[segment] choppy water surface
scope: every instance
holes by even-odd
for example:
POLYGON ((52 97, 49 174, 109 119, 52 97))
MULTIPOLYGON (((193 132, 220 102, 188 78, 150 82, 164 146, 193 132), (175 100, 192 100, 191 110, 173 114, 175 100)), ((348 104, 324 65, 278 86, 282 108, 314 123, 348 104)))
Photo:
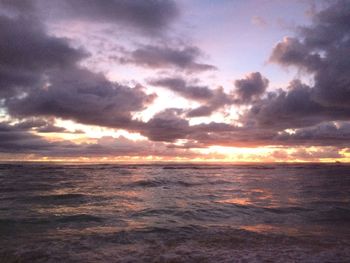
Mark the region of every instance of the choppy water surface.
POLYGON ((0 262, 350 262, 350 166, 344 165, 190 165, 90 165, 0 164, 0 262))

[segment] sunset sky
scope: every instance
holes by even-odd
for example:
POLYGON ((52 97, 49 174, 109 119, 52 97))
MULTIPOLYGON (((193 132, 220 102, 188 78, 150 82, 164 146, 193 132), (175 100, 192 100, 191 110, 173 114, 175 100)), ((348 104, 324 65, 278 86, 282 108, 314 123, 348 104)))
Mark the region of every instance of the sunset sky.
POLYGON ((50 0, 0 0, 0 160, 73 161, 111 162, 115 161, 138 162, 154 161, 257 162, 294 162, 298 161, 319 162, 350 161, 350 1, 264 0, 148 0, 50 0))

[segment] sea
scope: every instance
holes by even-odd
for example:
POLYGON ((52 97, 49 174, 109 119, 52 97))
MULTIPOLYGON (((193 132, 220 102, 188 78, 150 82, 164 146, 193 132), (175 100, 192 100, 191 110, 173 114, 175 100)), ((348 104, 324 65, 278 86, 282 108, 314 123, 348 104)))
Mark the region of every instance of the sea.
POLYGON ((250 164, 237 165, 225 164, 93 164, 28 163, 1 163, 0 168, 0 263, 39 262, 184 262, 350 262, 350 164, 250 164))

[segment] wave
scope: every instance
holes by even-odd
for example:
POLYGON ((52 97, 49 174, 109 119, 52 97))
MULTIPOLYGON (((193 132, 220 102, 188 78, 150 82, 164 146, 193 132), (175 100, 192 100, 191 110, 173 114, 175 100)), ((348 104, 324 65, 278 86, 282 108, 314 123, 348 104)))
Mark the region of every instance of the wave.
POLYGON ((19 198, 18 200, 19 200, 26 203, 32 203, 53 204, 57 204, 55 205, 61 204, 65 204, 80 203, 87 202, 87 200, 92 198, 93 197, 88 195, 82 194, 78 194, 71 193, 67 194, 62 194, 42 195, 37 195, 19 198))
POLYGON ((15 231, 14 226, 25 225, 36 225, 44 227, 45 225, 47 226, 51 226, 56 223, 69 223, 74 222, 78 223, 87 222, 101 222, 105 219, 104 218, 92 215, 86 214, 77 214, 73 215, 63 215, 59 216, 39 217, 32 218, 10 219, 0 219, 0 226, 2 227, 7 226, 12 227, 15 231))
POLYGON ((348 224, 349 221, 350 223, 350 210, 349 208, 339 207, 333 207, 322 211, 318 211, 317 214, 314 214, 309 217, 310 221, 317 223, 326 224, 336 225, 339 224, 348 224))
POLYGON ((78 214, 74 215, 60 216, 54 219, 55 222, 65 223, 74 222, 78 222, 76 223, 83 222, 102 222, 103 220, 104 219, 100 217, 87 214, 78 214))
POLYGON ((227 169, 230 167, 218 166, 214 166, 203 165, 199 166, 165 166, 161 169, 168 170, 182 170, 186 169, 195 170, 218 170, 227 169))
POLYGON ((155 180, 140 180, 138 181, 134 181, 136 182, 129 183, 124 186, 128 187, 157 187, 162 186, 167 184, 167 182, 155 180))
POLYGON ((180 180, 168 180, 156 179, 152 179, 150 180, 140 180, 130 183, 124 185, 124 186, 129 187, 147 187, 145 188, 152 187, 171 186, 175 186, 190 187, 194 186, 201 185, 200 183, 196 183, 180 180))
POLYGON ((305 208, 303 207, 292 206, 288 207, 263 207, 262 209, 268 212, 276 214, 296 214, 302 212, 308 212, 313 211, 313 209, 305 208))

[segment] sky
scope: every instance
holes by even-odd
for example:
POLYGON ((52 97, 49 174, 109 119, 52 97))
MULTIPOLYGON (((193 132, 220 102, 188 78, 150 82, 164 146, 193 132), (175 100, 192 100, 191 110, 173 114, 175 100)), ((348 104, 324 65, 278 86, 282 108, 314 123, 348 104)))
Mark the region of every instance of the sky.
POLYGON ((350 156, 350 0, 323 1, 301 0, 288 1, 276 0, 107 0, 0 0, 0 161, 156 162, 349 162, 350 156))

